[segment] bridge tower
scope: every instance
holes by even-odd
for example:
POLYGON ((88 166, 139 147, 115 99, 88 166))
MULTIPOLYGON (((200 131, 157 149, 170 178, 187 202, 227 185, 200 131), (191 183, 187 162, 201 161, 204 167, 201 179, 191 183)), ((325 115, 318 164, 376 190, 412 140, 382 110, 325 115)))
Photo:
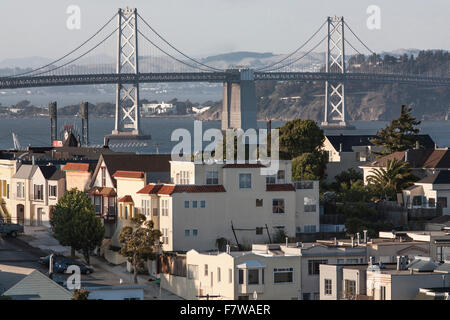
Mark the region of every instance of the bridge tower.
MULTIPOLYGON (((327 17, 328 35, 327 40, 326 63, 326 73, 340 73, 345 74, 345 70, 344 31, 344 17, 327 17)), ((322 122, 322 126, 339 127, 348 127, 345 115, 345 89, 344 82, 334 81, 326 81, 325 88, 324 121, 322 122)))
MULTIPOLYGON (((136 75, 139 73, 138 58, 138 32, 137 23, 138 17, 136 8, 127 8, 125 9, 118 9, 117 51, 116 70, 116 74, 131 73, 136 75)), ((141 135, 140 124, 139 84, 137 80, 134 84, 126 85, 119 82, 116 86, 116 99, 115 122, 115 127, 110 137, 121 138, 137 137, 141 135)))
POLYGON ((222 130, 231 129, 243 129, 244 131, 252 128, 256 130, 257 128, 255 82, 254 77, 254 73, 252 69, 238 67, 226 71, 239 74, 239 80, 229 80, 223 83, 223 92, 221 126, 222 130))

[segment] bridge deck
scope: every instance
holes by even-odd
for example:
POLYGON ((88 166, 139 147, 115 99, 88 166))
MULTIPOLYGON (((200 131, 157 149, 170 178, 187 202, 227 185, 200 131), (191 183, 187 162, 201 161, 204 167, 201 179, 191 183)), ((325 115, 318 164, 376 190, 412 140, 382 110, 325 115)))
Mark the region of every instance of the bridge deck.
MULTIPOLYGON (((0 89, 8 89, 36 87, 79 85, 108 84, 114 84, 118 83, 127 84, 135 83, 190 82, 214 82, 239 81, 239 73, 231 72, 198 72, 194 73, 150 73, 128 74, 98 74, 46 76, 8 77, 4 77, 0 78, 0 89)), ((301 72, 254 72, 254 78, 257 82, 266 80, 277 81, 337 81, 341 82, 358 81, 363 81, 387 83, 398 83, 437 86, 450 86, 450 78, 427 77, 418 75, 376 74, 354 73, 349 73, 343 74, 339 73, 301 72)))

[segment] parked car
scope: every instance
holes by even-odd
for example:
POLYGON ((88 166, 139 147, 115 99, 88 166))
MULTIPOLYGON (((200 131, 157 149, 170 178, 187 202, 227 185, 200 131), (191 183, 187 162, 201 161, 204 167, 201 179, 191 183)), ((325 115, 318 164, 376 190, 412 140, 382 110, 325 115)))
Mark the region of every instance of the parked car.
POLYGON ((15 238, 19 233, 23 233, 24 232, 24 228, 22 225, 18 224, 4 223, 4 222, 0 220, 0 236, 3 236, 7 235, 15 238))
MULTIPOLYGON (((95 271, 94 270, 93 268, 82 263, 74 259, 69 258, 59 254, 54 254, 53 259, 53 271, 56 273, 66 273, 69 266, 71 265, 75 265, 79 267, 82 274, 89 274, 95 271)), ((50 255, 47 256, 39 258, 38 262, 43 265, 48 266, 49 265, 50 255)))

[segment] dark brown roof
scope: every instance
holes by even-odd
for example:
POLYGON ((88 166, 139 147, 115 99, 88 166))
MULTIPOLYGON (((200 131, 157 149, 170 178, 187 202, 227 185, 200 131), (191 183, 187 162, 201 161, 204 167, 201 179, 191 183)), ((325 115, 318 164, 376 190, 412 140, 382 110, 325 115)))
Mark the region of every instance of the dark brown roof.
POLYGON ((295 191, 295 187, 291 184, 267 184, 266 187, 266 191, 295 191))
MULTIPOLYGON (((431 165, 435 164, 436 160, 431 161, 429 160, 437 158, 442 159, 437 155, 436 151, 441 151, 443 150, 425 149, 412 149, 405 151, 401 151, 395 152, 389 155, 382 157, 370 162, 363 164, 362 167, 386 167, 388 160, 392 160, 395 159, 401 161, 407 161, 412 168, 436 168, 431 165)), ((450 161, 447 162, 450 168, 450 161)))
POLYGON ((426 177, 415 183, 439 184, 450 184, 450 171, 446 170, 441 170, 443 171, 438 171, 438 172, 432 175, 426 177))
POLYGON ((225 188, 221 185, 175 185, 159 184, 161 185, 155 184, 150 184, 145 187, 137 192, 141 194, 161 194, 170 195, 174 193, 201 193, 222 192, 226 192, 225 188))
POLYGON ((258 164, 252 164, 245 163, 241 164, 226 164, 222 167, 225 168, 264 168, 265 166, 261 164, 257 163, 258 164))
POLYGON ((426 160, 423 165, 423 168, 450 168, 450 150, 444 149, 437 149, 432 152, 426 160))
MULTIPOLYGON (((112 177, 118 171, 141 171, 145 173, 162 172, 170 173, 170 168, 171 154, 144 154, 146 155, 138 154, 104 154, 100 157, 104 162, 109 173, 112 177)), ((93 177, 96 177, 100 168, 100 158, 93 177)), ((115 186, 116 182, 115 179, 112 179, 115 186)))

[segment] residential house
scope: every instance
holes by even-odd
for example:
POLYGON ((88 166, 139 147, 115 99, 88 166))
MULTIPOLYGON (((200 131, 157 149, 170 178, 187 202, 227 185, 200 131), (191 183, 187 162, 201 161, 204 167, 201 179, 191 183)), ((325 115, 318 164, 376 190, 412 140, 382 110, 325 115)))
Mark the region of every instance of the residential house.
POLYGON ((70 300, 72 297, 72 293, 68 290, 58 284, 47 276, 35 269, 6 265, 0 265, 0 295, 11 297, 14 300, 70 300))
POLYGON ((15 208, 13 218, 19 221, 23 221, 27 225, 41 225, 50 226, 51 213, 54 207, 65 192, 65 177, 64 172, 60 171, 56 166, 50 165, 46 166, 42 165, 32 165, 22 164, 12 178, 12 184, 13 188, 12 197, 12 202, 15 208))
MULTIPOLYGON (((15 159, 7 159, 0 159, 0 219, 7 220, 11 220, 14 207, 11 202, 11 186, 12 178, 16 171, 17 163, 15 159)), ((16 220, 12 222, 17 222, 16 220)), ((20 223, 24 222, 18 221, 20 223)))
POLYGON ((411 186, 403 190, 403 205, 408 208, 435 208, 437 207, 442 208, 442 215, 450 215, 450 206, 447 205, 450 197, 450 171, 446 170, 440 170, 416 182, 411 186))
POLYGON ((162 233, 163 251, 209 250, 215 248, 217 239, 224 238, 233 243, 249 246, 253 243, 270 242, 272 238, 279 230, 283 230, 288 236, 292 237, 301 232, 310 233, 319 232, 319 193, 317 181, 291 182, 291 161, 280 161, 279 171, 270 176, 262 174, 264 166, 260 164, 200 164, 184 161, 171 161, 171 184, 149 184, 137 192, 137 197, 129 195, 139 210, 152 218, 162 233))
MULTIPOLYGON (((376 159, 376 152, 384 151, 384 147, 376 146, 370 141, 376 137, 376 135, 325 135, 325 138, 322 149, 328 153, 328 161, 326 169, 327 183, 331 183, 335 181, 335 176, 351 168, 360 171, 360 166, 369 161, 371 162, 376 159)), ((435 144, 429 135, 417 135, 419 147, 425 149, 434 149, 435 144)))
POLYGON ((102 217, 105 224, 107 238, 111 238, 117 229, 117 197, 117 181, 114 175, 117 171, 136 171, 144 173, 146 183, 167 182, 170 178, 170 163, 171 155, 165 155, 155 154, 147 155, 125 154, 102 154, 92 175, 88 192, 92 199, 98 216, 102 217))
POLYGON ((84 192, 88 190, 92 175, 95 169, 96 164, 92 163, 80 163, 68 162, 63 166, 61 170, 65 172, 66 178, 66 190, 70 190, 74 188, 84 192))
POLYGON ((160 275, 162 288, 166 289, 186 299, 202 299, 208 295, 212 298, 237 300, 262 299, 301 300, 319 299, 319 267, 321 263, 334 263, 339 259, 343 260, 348 259, 360 262, 365 262, 365 253, 362 248, 340 247, 332 247, 314 243, 305 243, 303 244, 254 244, 251 251, 230 251, 222 252, 212 251, 208 252, 188 251, 186 255, 169 258, 162 256, 161 261, 162 270, 160 275))
POLYGON ((371 171, 381 168, 386 168, 388 160, 395 160, 407 162, 411 168, 413 174, 420 178, 435 174, 438 171, 445 171, 450 169, 450 150, 447 148, 437 148, 435 149, 412 149, 404 151, 395 152, 391 154, 366 163, 359 167, 363 170, 364 182, 367 185, 367 178, 374 173, 371 171))

